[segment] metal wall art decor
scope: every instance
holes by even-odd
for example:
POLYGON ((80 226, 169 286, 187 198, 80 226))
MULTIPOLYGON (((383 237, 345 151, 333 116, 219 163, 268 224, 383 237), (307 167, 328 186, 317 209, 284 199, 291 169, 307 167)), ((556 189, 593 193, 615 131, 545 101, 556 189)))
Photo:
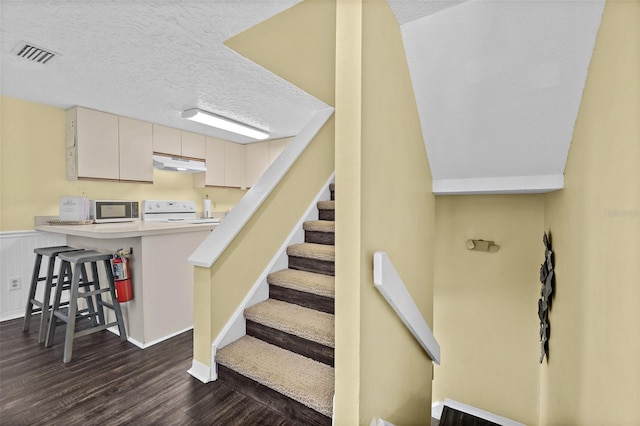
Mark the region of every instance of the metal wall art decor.
POLYGON ((549 358, 549 343, 550 333, 549 312, 552 302, 553 294, 555 283, 555 278, 553 260, 553 252, 551 247, 550 236, 545 232, 543 237, 543 241, 545 248, 545 259, 540 269, 540 280, 542 284, 541 296, 538 302, 538 314, 540 321, 540 329, 541 351, 540 363, 542 363, 545 357, 549 358))

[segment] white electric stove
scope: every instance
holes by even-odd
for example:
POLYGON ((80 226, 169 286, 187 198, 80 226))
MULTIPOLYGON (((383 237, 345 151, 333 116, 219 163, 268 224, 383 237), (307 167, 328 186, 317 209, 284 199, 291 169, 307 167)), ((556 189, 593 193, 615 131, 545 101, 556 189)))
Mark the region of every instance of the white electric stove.
POLYGON ((195 201, 149 200, 142 200, 142 221, 149 221, 173 222, 192 223, 212 223, 216 224, 220 222, 220 219, 208 218, 197 218, 195 201))

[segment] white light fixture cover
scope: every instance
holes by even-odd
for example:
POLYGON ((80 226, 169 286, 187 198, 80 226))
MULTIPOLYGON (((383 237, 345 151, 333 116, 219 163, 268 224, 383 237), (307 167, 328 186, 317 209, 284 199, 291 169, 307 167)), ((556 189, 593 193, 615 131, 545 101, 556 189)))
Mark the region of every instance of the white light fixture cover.
POLYGON ((218 116, 211 113, 202 111, 198 109, 190 109, 182 112, 182 117, 190 120, 238 134, 259 140, 263 140, 268 138, 269 134, 263 131, 251 127, 244 124, 238 123, 229 119, 218 116))
POLYGON ((157 155, 153 155, 153 164, 156 169, 189 173, 198 173, 207 171, 205 164, 203 161, 192 160, 175 157, 168 157, 157 155))

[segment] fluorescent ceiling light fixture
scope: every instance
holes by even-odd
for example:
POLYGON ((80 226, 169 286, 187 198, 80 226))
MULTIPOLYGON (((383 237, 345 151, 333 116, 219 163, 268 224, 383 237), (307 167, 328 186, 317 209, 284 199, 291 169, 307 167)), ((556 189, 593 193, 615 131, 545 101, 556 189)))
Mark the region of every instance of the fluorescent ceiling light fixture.
POLYGON ((181 117, 203 124, 259 140, 263 140, 269 137, 268 133, 254 128, 208 112, 202 111, 198 109, 191 109, 183 112, 181 117))

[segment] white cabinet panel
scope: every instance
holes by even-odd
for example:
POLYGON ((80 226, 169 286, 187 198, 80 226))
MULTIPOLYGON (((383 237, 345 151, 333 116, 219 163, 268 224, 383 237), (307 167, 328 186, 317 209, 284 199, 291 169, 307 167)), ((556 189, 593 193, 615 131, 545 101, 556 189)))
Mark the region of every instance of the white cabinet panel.
POLYGON ((286 147, 292 138, 284 138, 282 139, 278 139, 269 141, 269 164, 272 164, 275 160, 282 152, 286 147))
POLYGON ((180 156, 182 151, 182 140, 181 131, 177 129, 155 124, 153 124, 153 151, 157 153, 180 156))
POLYGON ((244 187, 245 165, 245 146, 241 144, 225 141, 225 186, 230 187, 244 187))
POLYGON ((182 147, 181 156, 186 157, 200 159, 205 159, 206 154, 205 141, 205 136, 203 135, 190 132, 182 131, 181 133, 182 147))
POLYGON ((120 180, 151 182, 153 181, 153 163, 152 159, 153 151, 153 144, 152 127, 151 123, 145 122, 124 117, 119 117, 119 163, 120 171, 119 176, 120 180))
POLYGON ((245 187, 252 187, 264 173, 270 165, 269 156, 270 158, 270 150, 269 141, 259 142, 245 145, 245 187))
POLYGON ((114 179, 119 179, 119 158, 118 135, 118 116, 111 114, 84 108, 76 107, 75 137, 77 148, 77 178, 114 179))

